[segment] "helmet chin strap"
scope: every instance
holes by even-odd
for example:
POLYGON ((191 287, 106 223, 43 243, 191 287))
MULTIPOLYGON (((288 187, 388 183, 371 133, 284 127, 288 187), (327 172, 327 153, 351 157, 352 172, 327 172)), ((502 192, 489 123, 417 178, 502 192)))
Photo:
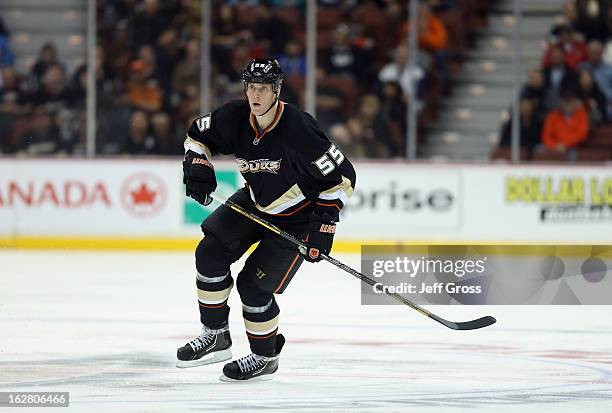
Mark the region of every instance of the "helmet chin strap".
POLYGON ((263 116, 267 114, 275 105, 278 101, 278 96, 276 93, 275 99, 268 109, 261 115, 257 115, 259 116, 263 116))

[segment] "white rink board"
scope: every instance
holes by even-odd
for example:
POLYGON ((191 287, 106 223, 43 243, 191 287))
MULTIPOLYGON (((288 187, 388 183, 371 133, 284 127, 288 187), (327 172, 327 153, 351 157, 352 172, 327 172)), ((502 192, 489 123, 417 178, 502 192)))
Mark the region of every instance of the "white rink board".
MULTIPOLYGON (((612 180, 612 167, 473 165, 404 164, 357 163, 357 188, 342 216, 336 239, 355 242, 443 241, 501 243, 508 241, 519 243, 612 243, 612 180), (583 211, 594 205, 602 205, 607 217, 588 216, 577 219, 542 219, 542 210, 551 205, 555 208, 566 202, 583 211), (525 196, 514 199, 512 195, 520 192, 525 196)), ((38 236, 131 237, 199 237, 198 205, 184 197, 180 159, 162 160, 113 159, 109 160, 18 160, 4 159, 0 164, 0 237, 38 236)), ((216 161, 215 166, 220 184, 219 191, 226 195, 238 188, 242 181, 233 161, 216 161)))
POLYGON ((459 171, 463 176, 463 214, 464 220, 459 231, 460 236, 465 239, 506 240, 548 243, 560 242, 591 243, 612 243, 612 168, 608 167, 591 168, 570 166, 556 167, 521 166, 515 167, 492 167, 488 168, 464 167, 459 171), (541 218, 542 209, 550 206, 556 208, 565 203, 583 208, 603 204, 609 212, 606 219, 593 218, 573 219, 561 221, 541 218))
MULTIPOLYGON (((9 233, 26 236, 135 236, 166 235, 179 229, 179 217, 180 188, 175 182, 181 178, 175 162, 116 160, 111 161, 58 159, 54 160, 27 160, 5 161, 0 164, 0 222, 9 222, 9 233), (133 200, 140 195, 144 201, 139 207, 133 200), (146 189, 144 193, 139 192, 143 183, 146 189)), ((7 231, 3 224, 0 230, 7 231)))
POLYGON ((342 212, 341 223, 338 227, 339 235, 350 238, 378 239, 401 238, 416 233, 425 234, 450 233, 458 231, 461 219, 460 214, 461 191, 460 184, 461 176, 452 169, 432 168, 408 168, 391 165, 382 168, 379 164, 356 164, 357 176, 356 188, 346 208, 342 212))

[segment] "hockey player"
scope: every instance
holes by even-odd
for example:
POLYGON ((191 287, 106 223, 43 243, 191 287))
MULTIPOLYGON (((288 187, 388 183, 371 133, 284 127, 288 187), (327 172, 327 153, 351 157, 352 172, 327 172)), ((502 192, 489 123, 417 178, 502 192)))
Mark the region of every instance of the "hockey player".
POLYGON ((352 194, 355 182, 355 172, 350 162, 329 140, 310 115, 279 100, 283 74, 278 61, 267 59, 254 59, 245 69, 242 75, 246 100, 235 100, 194 121, 188 131, 184 145, 186 151, 183 166, 186 195, 207 206, 212 200, 209 195, 216 189, 217 184, 211 158, 215 154, 233 155, 247 184, 231 196, 230 200, 305 241, 307 252, 303 257, 294 245, 256 223, 224 206, 218 208, 206 218, 202 225, 204 236, 196 249, 197 288, 202 334, 177 350, 177 367, 192 367, 231 359, 231 340, 228 325, 229 308, 227 301, 235 282, 229 269, 254 243, 259 243, 236 278, 236 286, 242 302, 242 311, 247 335, 252 353, 225 365, 220 379, 225 381, 269 379, 278 367, 278 357, 286 339, 278 333, 279 311, 274 295, 284 291, 304 260, 315 262, 330 251, 340 211, 352 194))

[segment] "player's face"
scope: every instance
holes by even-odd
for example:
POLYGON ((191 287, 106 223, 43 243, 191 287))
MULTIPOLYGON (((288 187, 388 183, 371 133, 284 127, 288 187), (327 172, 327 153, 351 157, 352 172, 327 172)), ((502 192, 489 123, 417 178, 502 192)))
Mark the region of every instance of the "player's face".
POLYGON ((249 83, 246 89, 246 93, 249 103, 251 111, 254 115, 259 116, 266 112, 274 102, 275 95, 272 89, 272 84, 249 83))

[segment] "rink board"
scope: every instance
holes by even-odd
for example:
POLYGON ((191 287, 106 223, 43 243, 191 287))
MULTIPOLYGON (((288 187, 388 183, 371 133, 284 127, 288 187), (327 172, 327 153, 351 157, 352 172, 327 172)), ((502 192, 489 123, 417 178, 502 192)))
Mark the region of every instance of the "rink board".
MULTIPOLYGON (((610 167, 583 167, 568 165, 535 166, 372 163, 356 161, 357 187, 341 218, 334 251, 358 251, 360 245, 370 243, 543 243, 609 244, 612 240, 612 172, 610 167)), ((3 159, 0 165, 0 245, 14 247, 191 249, 200 235, 199 224, 215 205, 205 208, 185 197, 179 159, 157 160, 109 159, 105 160, 3 159)), ((243 185, 233 161, 216 161, 215 165, 221 194, 228 195, 243 185)))

